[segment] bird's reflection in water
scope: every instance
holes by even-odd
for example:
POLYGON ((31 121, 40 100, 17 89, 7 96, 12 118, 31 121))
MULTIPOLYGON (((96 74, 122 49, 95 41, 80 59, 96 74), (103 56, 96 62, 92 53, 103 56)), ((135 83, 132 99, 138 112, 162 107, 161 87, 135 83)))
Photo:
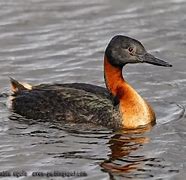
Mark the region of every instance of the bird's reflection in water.
POLYGON ((145 133, 151 130, 152 126, 149 125, 148 127, 132 130, 125 130, 118 132, 112 137, 108 143, 110 148, 111 152, 108 156, 109 158, 100 164, 103 169, 103 171, 106 171, 110 173, 110 177, 114 172, 114 174, 118 174, 120 175, 128 173, 133 172, 139 168, 143 163, 144 162, 146 157, 142 155, 141 156, 137 155, 138 156, 133 155, 132 156, 133 152, 139 149, 144 145, 142 144, 148 143, 150 140, 145 133))
MULTIPOLYGON (((113 133, 113 132, 102 128, 98 129, 98 127, 86 127, 86 125, 68 124, 56 123, 44 123, 44 120, 37 121, 28 119, 25 118, 16 114, 12 114, 9 118, 10 120, 19 122, 18 124, 14 124, 14 129, 13 127, 14 134, 23 136, 24 135, 34 137, 44 138, 43 141, 39 140, 34 144, 39 146, 42 142, 46 146, 52 145, 52 149, 57 148, 57 152, 51 153, 46 147, 46 154, 52 156, 50 157, 55 158, 62 159, 60 158, 70 159, 74 161, 78 162, 78 160, 87 160, 87 158, 92 165, 92 161, 97 165, 98 161, 102 170, 108 173, 111 179, 117 179, 117 177, 120 179, 152 179, 157 177, 161 177, 159 179, 172 176, 180 172, 176 167, 170 166, 172 165, 161 157, 163 156, 157 156, 153 153, 158 151, 160 146, 154 147, 155 151, 152 152, 152 146, 154 146, 151 142, 148 132, 151 130, 152 126, 144 128, 132 130, 125 130, 118 132, 113 133), (94 148, 101 148, 105 147, 106 141, 111 153, 107 155, 108 159, 103 158, 105 151, 103 151, 103 154, 96 152, 94 148), (73 148, 70 152, 68 142, 72 141, 73 137, 73 148), (147 143, 147 146, 151 146, 150 151, 143 146, 147 143), (80 145, 85 148, 78 149, 80 145), (59 146, 61 142, 62 142, 62 146, 59 146), (60 147, 68 147, 65 149, 60 147), (103 145, 103 139, 105 143, 103 145), (92 146, 93 143, 96 146, 92 146), (78 150, 74 150, 76 147, 78 150), (112 137, 109 139, 110 135, 112 137), (63 139, 66 138, 66 141, 63 139)), ((63 160, 63 164, 65 164, 63 160)))

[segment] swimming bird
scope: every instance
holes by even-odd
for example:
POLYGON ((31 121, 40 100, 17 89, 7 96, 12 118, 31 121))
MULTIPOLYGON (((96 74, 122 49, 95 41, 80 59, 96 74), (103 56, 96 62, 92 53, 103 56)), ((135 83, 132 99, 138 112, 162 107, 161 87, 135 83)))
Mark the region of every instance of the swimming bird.
POLYGON ((17 113, 27 118, 36 119, 52 120, 79 123, 91 123, 100 125, 115 129, 133 129, 145 126, 149 124, 155 124, 155 113, 151 107, 123 77, 122 72, 123 67, 128 64, 141 63, 147 63, 160 66, 171 67, 172 65, 149 54, 144 47, 139 41, 129 37, 121 35, 116 35, 111 40, 106 48, 104 55, 104 75, 106 88, 94 85, 82 83, 60 84, 44 84, 32 86, 33 85, 21 83, 11 78, 12 100, 12 110, 17 113))

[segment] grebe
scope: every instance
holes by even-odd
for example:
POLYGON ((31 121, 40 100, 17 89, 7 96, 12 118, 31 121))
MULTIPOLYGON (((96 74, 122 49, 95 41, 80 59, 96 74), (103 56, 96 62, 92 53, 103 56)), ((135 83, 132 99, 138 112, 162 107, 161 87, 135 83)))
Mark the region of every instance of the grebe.
POLYGON ((172 67, 172 65, 155 57, 147 52, 144 47, 139 41, 126 36, 117 35, 111 39, 105 51, 104 60, 104 76, 107 89, 102 87, 83 83, 61 84, 56 84, 50 85, 44 84, 33 86, 21 83, 11 78, 12 96, 12 111, 28 118, 35 119, 53 120, 77 123, 90 123, 97 124, 114 129, 133 129, 151 124, 155 124, 155 113, 151 107, 125 80, 122 75, 122 68, 129 63, 148 63, 160 66, 172 67))

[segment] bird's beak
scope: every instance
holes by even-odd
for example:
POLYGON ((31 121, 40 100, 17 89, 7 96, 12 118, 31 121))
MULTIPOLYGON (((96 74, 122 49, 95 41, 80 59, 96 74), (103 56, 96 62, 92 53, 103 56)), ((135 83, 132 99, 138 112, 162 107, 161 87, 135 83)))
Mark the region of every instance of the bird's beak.
POLYGON ((138 56, 139 57, 139 61, 143 63, 143 62, 146 63, 147 63, 159 66, 172 67, 172 65, 167 62, 163 61, 164 60, 159 59, 148 53, 146 53, 146 54, 138 56))

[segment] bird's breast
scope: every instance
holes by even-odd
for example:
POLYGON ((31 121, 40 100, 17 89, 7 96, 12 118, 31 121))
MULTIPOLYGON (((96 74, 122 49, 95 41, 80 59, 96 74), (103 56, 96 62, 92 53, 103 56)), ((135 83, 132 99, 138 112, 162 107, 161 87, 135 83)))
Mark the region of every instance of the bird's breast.
POLYGON ((150 123, 155 122, 155 114, 150 105, 133 89, 130 85, 125 82, 122 87, 119 88, 119 92, 118 93, 120 97, 119 110, 121 114, 123 127, 128 128, 137 128, 137 127, 146 125, 150 123))

